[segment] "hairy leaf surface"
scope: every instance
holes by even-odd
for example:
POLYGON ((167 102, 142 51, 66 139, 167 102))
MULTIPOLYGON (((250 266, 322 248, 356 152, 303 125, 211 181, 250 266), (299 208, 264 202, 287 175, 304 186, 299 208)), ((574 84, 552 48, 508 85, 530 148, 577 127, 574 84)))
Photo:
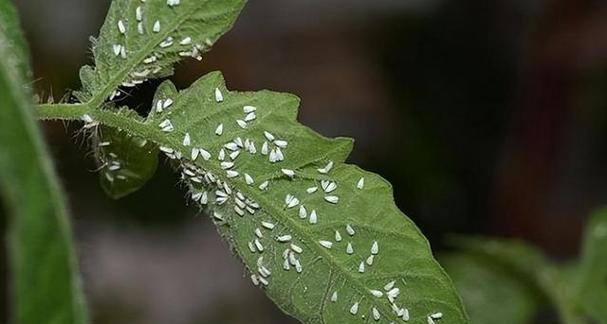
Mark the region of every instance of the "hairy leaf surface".
POLYGON ((172 74, 174 64, 184 58, 191 57, 201 60, 204 52, 208 51, 218 38, 231 28, 237 16, 245 4, 245 0, 184 0, 180 1, 152 0, 143 1, 135 0, 113 0, 98 39, 93 39, 92 49, 95 62, 94 67, 86 66, 81 69, 82 91, 75 94, 80 101, 99 105, 109 98, 113 99, 121 95, 118 87, 130 88, 149 79, 163 77, 172 74))
POLYGON ((32 115, 31 95, 27 87, 29 71, 27 49, 21 35, 15 10, 7 0, 0 0, 0 191, 9 219, 9 243, 12 308, 10 322, 21 324, 75 324, 85 323, 86 313, 79 285, 79 278, 71 241, 69 224, 61 189, 53 172, 51 163, 32 115))
POLYGON ((189 188, 191 199, 208 209, 220 231, 244 262, 251 274, 253 282, 263 288, 274 302, 287 313, 306 323, 344 323, 389 322, 427 323, 431 320, 436 322, 467 323, 465 312, 450 280, 433 258, 427 242, 413 223, 395 206, 390 184, 379 176, 344 163, 352 147, 352 141, 344 138, 327 139, 296 122, 299 99, 292 95, 267 91, 238 93, 228 91, 220 74, 212 73, 199 80, 188 89, 180 92, 168 81, 162 84, 155 97, 152 111, 145 122, 135 121, 122 127, 154 141, 160 148, 182 171, 182 178, 189 188))
POLYGON ((582 252, 582 257, 578 274, 579 278, 578 289, 582 305, 587 312, 599 323, 607 323, 607 209, 603 209, 593 214, 586 229, 584 239, 584 244, 582 252))

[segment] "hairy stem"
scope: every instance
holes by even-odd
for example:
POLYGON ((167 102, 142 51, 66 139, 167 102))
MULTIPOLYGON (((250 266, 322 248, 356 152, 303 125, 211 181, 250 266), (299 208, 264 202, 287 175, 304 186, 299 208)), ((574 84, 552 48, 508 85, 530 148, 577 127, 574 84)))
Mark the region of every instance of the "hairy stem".
POLYGON ((82 104, 48 104, 38 105, 36 108, 37 117, 41 120, 56 120, 79 121, 83 115, 87 114, 96 122, 103 125, 115 128, 160 144, 168 142, 160 129, 157 130, 144 124, 143 120, 138 120, 128 115, 123 111, 117 110, 101 109, 97 109, 86 103, 82 104))
POLYGON ((92 112, 92 110, 88 104, 41 104, 36 107, 36 112, 38 119, 45 120, 79 120, 84 114, 88 114, 92 112))

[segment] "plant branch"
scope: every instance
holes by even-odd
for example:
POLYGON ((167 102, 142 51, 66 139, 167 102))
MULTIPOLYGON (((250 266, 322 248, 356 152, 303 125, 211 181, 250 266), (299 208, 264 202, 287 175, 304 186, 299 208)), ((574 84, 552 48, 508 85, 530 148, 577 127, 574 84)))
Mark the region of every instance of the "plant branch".
POLYGON ((36 106, 36 112, 38 119, 43 120, 78 120, 85 114, 93 113, 91 107, 87 104, 42 104, 36 106))
POLYGON ((80 121, 82 116, 87 114, 97 123, 124 131, 132 135, 139 136, 143 138, 154 142, 160 145, 166 145, 170 144, 175 146, 179 143, 173 143, 164 135, 160 129, 157 130, 146 125, 143 120, 139 120, 128 114, 128 110, 102 109, 95 108, 87 103, 82 104, 43 104, 36 107, 37 116, 39 120, 57 120, 80 121))

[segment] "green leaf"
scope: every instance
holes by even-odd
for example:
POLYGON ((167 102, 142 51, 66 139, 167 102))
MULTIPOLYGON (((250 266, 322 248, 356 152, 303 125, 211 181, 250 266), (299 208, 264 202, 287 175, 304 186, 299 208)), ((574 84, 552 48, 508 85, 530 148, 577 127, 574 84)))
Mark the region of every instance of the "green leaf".
POLYGON ((179 92, 167 81, 159 89, 153 104, 154 108, 145 122, 123 120, 121 113, 108 116, 107 110, 92 114, 94 118, 155 142, 172 161, 181 167, 183 180, 188 184, 192 199, 207 207, 222 234, 244 262, 254 279, 283 311, 306 323, 364 323, 378 315, 382 322, 404 322, 396 315, 407 310, 410 317, 409 323, 429 323, 428 316, 434 315, 437 323, 468 323, 460 300, 449 278, 433 258, 427 242, 413 223, 395 206, 390 184, 379 176, 344 163, 352 147, 352 141, 344 138, 327 139, 298 123, 296 118, 299 101, 296 96, 267 91, 239 93, 227 91, 220 73, 212 73, 195 82, 189 89, 179 92))
POLYGON ((506 240, 492 239, 477 237, 455 237, 450 240, 453 245, 459 248, 464 252, 475 257, 485 259, 499 265, 529 282, 539 282, 533 278, 541 275, 541 271, 551 268, 551 265, 541 252, 534 247, 521 241, 515 240, 506 240))
POLYGON ((92 48, 96 67, 84 66, 80 72, 83 90, 75 94, 81 102, 91 102, 93 106, 101 105, 108 97, 113 98, 121 92, 117 91, 119 86, 132 87, 148 79, 165 77, 173 73, 173 64, 188 56, 202 59, 202 54, 210 49, 217 39, 230 29, 239 13, 245 4, 245 0, 181 0, 179 5, 171 6, 167 0, 149 0, 144 2, 132 0, 113 0, 109 12, 98 38, 93 40, 92 48))
POLYGON ((474 257, 486 263, 491 264, 514 277, 525 286, 532 290, 545 301, 549 301, 558 313, 563 323, 570 324, 577 324, 586 323, 577 305, 573 290, 571 271, 568 267, 557 267, 548 261, 540 251, 529 245, 519 241, 493 240, 481 238, 455 238, 452 243, 461 248, 466 254, 474 257))
POLYGON ((27 75, 29 70, 24 42, 20 37, 15 11, 7 0, 0 0, 0 78, 0 192, 9 216, 9 244, 12 303, 14 307, 11 322, 19 324, 35 324, 42 323, 61 324, 86 323, 86 315, 70 234, 69 223, 61 191, 32 113, 31 96, 25 84, 29 82, 27 75))
POLYGON ((607 209, 602 209, 592 215, 589 223, 586 228, 581 260, 578 272, 578 294, 583 308, 599 323, 607 323, 607 209))
POLYGON ((131 136, 130 134, 105 126, 100 126, 97 130, 98 133, 93 144, 96 154, 96 159, 99 164, 100 172, 100 182, 102 187, 107 194, 114 199, 118 199, 138 190, 153 176, 156 170, 158 162, 158 147, 154 144, 138 136, 131 136))
MULTIPOLYGON (((117 87, 132 87, 151 78, 165 77, 173 73, 173 65, 187 56, 202 60, 202 54, 210 49, 220 36, 230 29, 244 4, 245 0, 230 0, 178 1, 179 5, 169 5, 167 0, 151 0, 146 2, 122 0, 114 0, 112 4, 99 38, 93 41, 93 52, 95 60, 95 68, 88 66, 83 67, 80 74, 84 90, 75 94, 81 102, 90 102, 93 107, 100 104, 109 96, 111 100, 123 93, 117 87)), ((157 161, 155 146, 150 144, 139 148, 132 138, 120 138, 120 132, 115 132, 109 135, 112 148, 99 148, 97 156, 102 166, 100 178, 101 184, 107 194, 116 200, 137 190, 147 182, 155 172, 157 161), (113 170, 119 166, 121 170, 113 170)), ((106 143, 109 139, 101 138, 98 143, 106 143)), ((135 138, 136 143, 143 140, 135 138)))
POLYGON ((4 34, 5 46, 8 46, 13 53, 9 56, 3 57, 4 60, 6 60, 5 64, 14 66, 15 72, 20 73, 21 77, 25 79, 31 78, 31 70, 29 64, 29 51, 25 40, 23 36, 19 22, 18 15, 16 8, 9 1, 4 0, 0 2, 0 29, 4 34))
POLYGON ((536 290, 525 282, 520 280, 515 274, 500 266, 491 262, 465 254, 451 255, 441 259, 443 265, 453 280, 464 302, 472 323, 517 324, 533 323, 533 318, 537 310, 538 304, 542 301, 536 290))

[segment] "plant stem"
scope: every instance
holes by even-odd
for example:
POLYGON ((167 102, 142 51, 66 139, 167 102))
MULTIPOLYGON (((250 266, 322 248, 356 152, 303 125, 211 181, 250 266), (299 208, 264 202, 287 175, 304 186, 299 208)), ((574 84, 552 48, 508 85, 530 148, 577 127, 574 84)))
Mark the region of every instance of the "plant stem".
POLYGON ((42 104, 36 106, 36 111, 38 119, 45 120, 59 119, 60 120, 79 120, 83 115, 91 112, 91 107, 87 104, 42 104))
MULTIPOLYGON (((135 119, 132 119, 118 111, 105 109, 92 109, 89 104, 83 103, 85 104, 49 104, 39 105, 35 108, 39 119, 42 120, 57 120, 80 121, 83 115, 89 115, 95 122, 112 127, 136 133, 148 133, 145 128, 136 126, 139 124, 135 119)), ((145 134, 137 134, 141 135, 145 134)))
POLYGON ((167 136, 165 136, 160 129, 151 128, 142 121, 130 116, 124 111, 116 110, 90 108, 93 107, 86 102, 81 104, 48 104, 38 105, 36 108, 37 117, 41 120, 57 120, 80 121, 82 116, 86 114, 90 116, 94 121, 102 125, 112 127, 143 138, 155 142, 160 145, 172 145, 176 146, 180 143, 171 143, 167 136))

